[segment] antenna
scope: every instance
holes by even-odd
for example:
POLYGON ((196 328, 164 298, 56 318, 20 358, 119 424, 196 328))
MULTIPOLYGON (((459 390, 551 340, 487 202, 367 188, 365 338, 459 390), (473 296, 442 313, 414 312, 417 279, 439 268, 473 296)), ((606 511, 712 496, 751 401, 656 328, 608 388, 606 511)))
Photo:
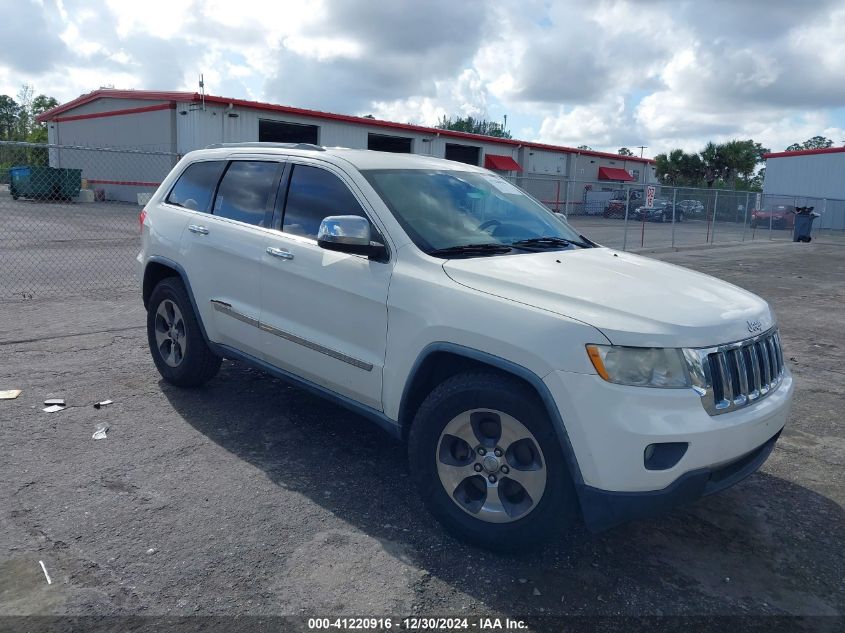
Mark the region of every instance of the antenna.
POLYGON ((205 110, 205 100, 204 81, 204 77, 202 73, 201 72, 199 82, 199 86, 201 94, 202 108, 204 112, 205 110))

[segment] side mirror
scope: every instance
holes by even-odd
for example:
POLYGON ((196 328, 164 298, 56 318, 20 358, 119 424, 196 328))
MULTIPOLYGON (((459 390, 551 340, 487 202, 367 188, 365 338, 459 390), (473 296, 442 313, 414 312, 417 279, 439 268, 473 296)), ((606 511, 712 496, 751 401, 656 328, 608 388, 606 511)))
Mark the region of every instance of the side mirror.
POLYGON ((317 242, 320 247, 329 250, 354 254, 365 255, 371 258, 377 258, 385 253, 385 248, 383 244, 372 242, 371 237, 370 223, 366 218, 359 216, 347 215, 345 216, 330 216, 323 219, 318 230, 317 242))

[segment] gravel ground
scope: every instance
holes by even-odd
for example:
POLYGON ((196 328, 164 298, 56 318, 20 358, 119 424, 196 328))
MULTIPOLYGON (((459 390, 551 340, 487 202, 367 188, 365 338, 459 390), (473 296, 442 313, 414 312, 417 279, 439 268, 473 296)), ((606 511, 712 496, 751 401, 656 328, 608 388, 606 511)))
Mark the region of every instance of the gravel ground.
POLYGON ((443 615, 536 616, 561 615, 842 615, 845 610, 845 422, 845 356, 841 335, 845 280, 845 249, 812 243, 695 250, 654 255, 742 285, 770 300, 779 317, 785 353, 798 384, 791 421, 763 470, 733 488, 661 518, 632 523, 595 536, 580 528, 537 554, 500 556, 458 543, 444 533, 420 505, 409 483, 404 448, 365 420, 247 367, 226 360, 218 377, 202 389, 184 392, 160 382, 146 346, 143 309, 136 293, 104 291, 67 300, 21 300, 0 302, 0 388, 23 388, 19 399, 0 402, 0 614, 143 615, 443 615), (57 414, 41 412, 43 399, 63 396, 70 406, 57 414), (100 421, 110 426, 106 440, 91 440, 100 421), (90 404, 108 397, 115 403, 97 411, 90 404), (53 581, 47 585, 39 561, 43 562, 53 581))

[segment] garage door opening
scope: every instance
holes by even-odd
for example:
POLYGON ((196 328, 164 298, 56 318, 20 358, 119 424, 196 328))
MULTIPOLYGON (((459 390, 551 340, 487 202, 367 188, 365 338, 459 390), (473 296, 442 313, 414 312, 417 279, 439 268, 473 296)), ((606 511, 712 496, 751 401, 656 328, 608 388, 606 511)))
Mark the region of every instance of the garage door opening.
POLYGON ((378 151, 401 153, 412 153, 412 138, 369 133, 368 136, 368 149, 378 151))
POLYGON ((478 166, 480 155, 480 148, 475 146, 452 144, 447 143, 445 147, 445 158, 451 160, 478 166))
POLYGON ((318 126, 313 125, 297 124, 279 121, 267 120, 259 120, 259 142, 300 143, 305 143, 318 144, 318 126))

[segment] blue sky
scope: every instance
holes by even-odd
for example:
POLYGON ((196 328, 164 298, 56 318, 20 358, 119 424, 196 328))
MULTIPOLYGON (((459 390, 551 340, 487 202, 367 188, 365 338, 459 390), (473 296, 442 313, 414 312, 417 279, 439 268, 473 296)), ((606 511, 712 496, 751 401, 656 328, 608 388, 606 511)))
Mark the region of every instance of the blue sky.
POLYGON ((845 0, 711 0, 704 2, 661 0, 546 1, 542 0, 447 0, 407 1, 321 0, 266 2, 259 0, 151 0, 140 4, 116 0, 20 0, 0 23, 0 92, 15 96, 23 82, 64 101, 106 84, 117 88, 197 90, 197 77, 203 72, 209 93, 430 125, 443 115, 470 115, 500 121, 505 113, 513 136, 530 140, 613 151, 623 146, 647 145, 646 156, 677 147, 698 151, 706 142, 751 137, 776 151, 820 133, 845 144, 845 0))

